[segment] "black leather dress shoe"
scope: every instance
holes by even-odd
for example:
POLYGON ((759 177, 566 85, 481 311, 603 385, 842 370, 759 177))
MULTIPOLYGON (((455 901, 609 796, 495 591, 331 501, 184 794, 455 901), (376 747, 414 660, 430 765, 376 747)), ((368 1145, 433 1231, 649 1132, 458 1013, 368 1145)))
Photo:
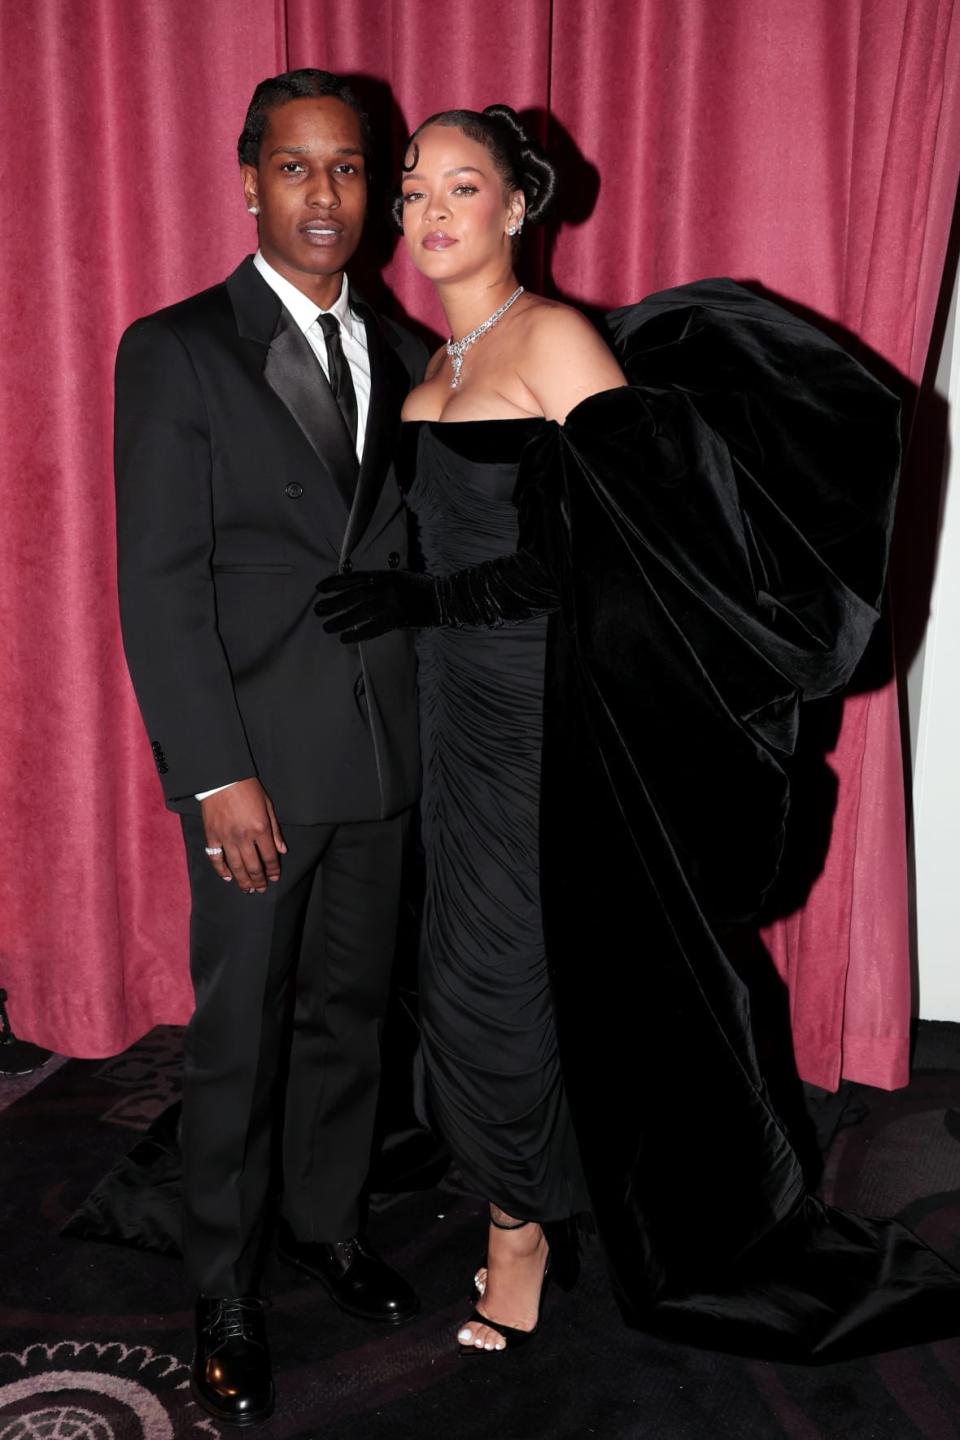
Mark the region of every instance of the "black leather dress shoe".
POLYGON ((232 1298, 200 1296, 196 1306, 196 1345, 190 1380, 192 1397, 210 1415, 220 1422, 240 1426, 253 1425, 268 1418, 274 1409, 274 1389, 261 1299, 250 1296, 232 1298))
POLYGON ((281 1224, 278 1242, 278 1253, 283 1260, 300 1268, 322 1283, 340 1308, 361 1318, 398 1324, 413 1318, 420 1310, 419 1300, 408 1283, 356 1238, 331 1243, 301 1242, 294 1237, 288 1226, 281 1224))

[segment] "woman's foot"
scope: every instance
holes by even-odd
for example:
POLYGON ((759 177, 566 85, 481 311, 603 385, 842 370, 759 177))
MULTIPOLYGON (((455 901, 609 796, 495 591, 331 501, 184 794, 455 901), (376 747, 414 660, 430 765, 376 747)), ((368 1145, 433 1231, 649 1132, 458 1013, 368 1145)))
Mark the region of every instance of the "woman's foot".
POLYGON ((458 1332, 457 1339, 461 1346, 490 1351, 506 1349, 507 1341, 497 1328, 497 1322, 512 1329, 531 1333, 538 1324, 541 1294, 549 1249, 541 1227, 535 1223, 518 1223, 496 1207, 491 1207, 491 1221, 488 1240, 487 1267, 480 1272, 482 1297, 477 1306, 478 1313, 492 1318, 487 1325, 470 1319, 458 1332))

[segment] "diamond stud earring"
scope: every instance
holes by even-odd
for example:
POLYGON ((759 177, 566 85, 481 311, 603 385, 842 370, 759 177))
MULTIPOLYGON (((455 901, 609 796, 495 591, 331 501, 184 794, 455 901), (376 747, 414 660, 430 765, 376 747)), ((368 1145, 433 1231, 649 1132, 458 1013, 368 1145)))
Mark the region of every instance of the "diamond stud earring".
POLYGON ((522 234, 523 220, 518 223, 512 224, 508 227, 506 232, 511 238, 522 234))
POLYGON ((256 205, 249 205, 247 208, 249 213, 253 215, 259 215, 259 207, 256 205))

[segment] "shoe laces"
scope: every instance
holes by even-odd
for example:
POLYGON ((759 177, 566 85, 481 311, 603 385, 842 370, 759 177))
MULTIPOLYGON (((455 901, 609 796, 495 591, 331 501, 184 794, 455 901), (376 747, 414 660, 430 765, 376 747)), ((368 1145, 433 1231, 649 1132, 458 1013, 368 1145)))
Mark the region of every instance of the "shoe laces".
POLYGON ((210 1318, 203 1327, 206 1332, 224 1339, 237 1338, 252 1339, 252 1320, 262 1314, 264 1307, 264 1301, 258 1297, 222 1298, 218 1303, 210 1318))

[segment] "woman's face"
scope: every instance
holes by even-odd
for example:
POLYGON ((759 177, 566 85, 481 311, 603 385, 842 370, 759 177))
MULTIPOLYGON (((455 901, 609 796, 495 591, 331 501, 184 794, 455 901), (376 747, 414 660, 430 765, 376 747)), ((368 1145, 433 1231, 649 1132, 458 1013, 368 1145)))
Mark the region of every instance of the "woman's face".
POLYGON ((508 195, 488 149, 456 128, 434 125, 420 132, 408 150, 404 163, 413 167, 402 178, 402 212, 404 236, 414 265, 436 283, 464 278, 511 263, 512 257, 508 227, 523 220, 523 195, 518 191, 508 195))

